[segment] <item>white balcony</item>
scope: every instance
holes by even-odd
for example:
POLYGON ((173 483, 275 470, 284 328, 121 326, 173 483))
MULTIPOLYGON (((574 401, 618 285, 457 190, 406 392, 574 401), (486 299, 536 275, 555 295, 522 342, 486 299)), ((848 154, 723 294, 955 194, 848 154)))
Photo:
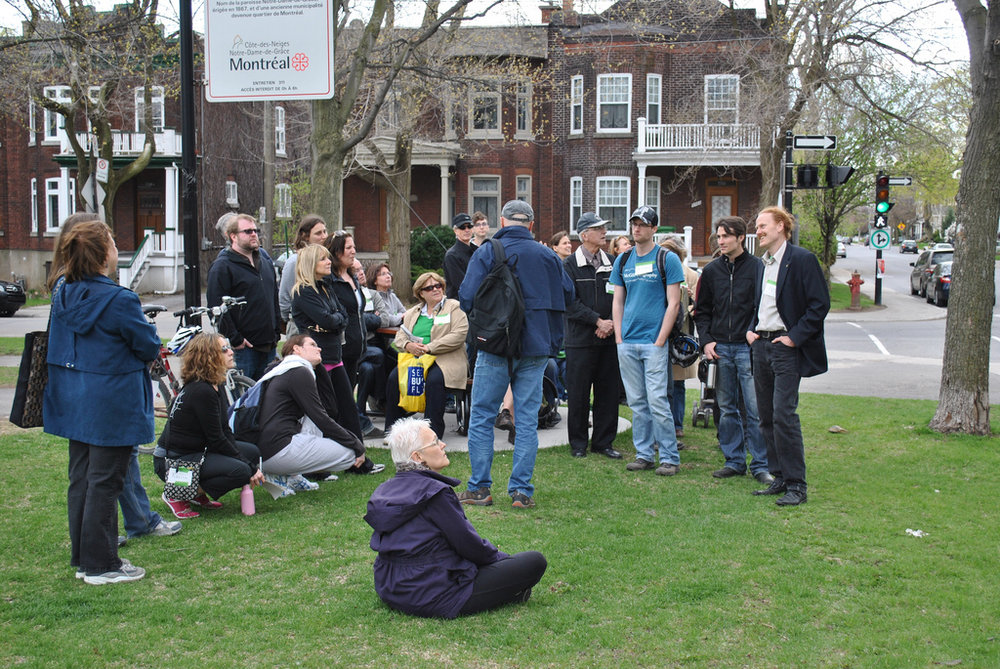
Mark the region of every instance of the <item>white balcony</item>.
POLYGON ((641 116, 638 120, 638 144, 634 155, 635 161, 649 165, 730 165, 753 166, 759 165, 760 139, 760 130, 758 126, 746 124, 649 124, 641 116))
MULTIPOLYGON (((112 131, 113 151, 113 156, 136 156, 142 151, 145 144, 145 133, 117 131, 112 131)), ((156 151, 155 155, 163 157, 180 157, 182 150, 182 137, 175 129, 167 128, 155 134, 156 151)), ((85 132, 77 132, 77 139, 81 146, 89 152, 97 139, 95 135, 85 132)), ((73 151, 67 138, 63 132, 60 136, 60 150, 58 155, 73 155, 73 151)))

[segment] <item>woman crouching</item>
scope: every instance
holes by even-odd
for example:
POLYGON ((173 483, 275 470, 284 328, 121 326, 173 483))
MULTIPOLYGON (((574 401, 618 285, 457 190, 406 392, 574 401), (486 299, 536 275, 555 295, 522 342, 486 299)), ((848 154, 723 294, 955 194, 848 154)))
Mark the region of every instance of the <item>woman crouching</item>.
POLYGON ((452 618, 495 608, 509 603, 526 602, 547 567, 545 557, 536 550, 508 555, 480 536, 466 517, 453 488, 461 482, 440 473, 449 463, 444 444, 431 428, 428 421, 410 417, 397 420, 388 438, 397 474, 378 487, 369 500, 365 520, 374 530, 370 545, 379 554, 374 565, 375 588, 380 598, 392 608, 417 616, 452 618))

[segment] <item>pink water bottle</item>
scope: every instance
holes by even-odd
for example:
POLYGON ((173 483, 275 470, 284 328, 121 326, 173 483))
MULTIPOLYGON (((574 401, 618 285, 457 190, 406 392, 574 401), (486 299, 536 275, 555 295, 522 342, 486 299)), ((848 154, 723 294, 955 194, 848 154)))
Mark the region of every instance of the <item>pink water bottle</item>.
POLYGON ((255 507, 253 491, 250 485, 248 484, 243 486, 240 495, 241 510, 244 515, 250 516, 255 515, 255 507))

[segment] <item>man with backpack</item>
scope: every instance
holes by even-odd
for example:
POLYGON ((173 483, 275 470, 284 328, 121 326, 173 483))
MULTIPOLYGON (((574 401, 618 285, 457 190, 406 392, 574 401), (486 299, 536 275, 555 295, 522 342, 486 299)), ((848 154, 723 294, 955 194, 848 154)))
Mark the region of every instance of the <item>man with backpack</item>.
POLYGON ((671 366, 668 341, 676 322, 680 303, 680 285, 684 279, 682 265, 676 254, 656 245, 653 237, 658 225, 658 216, 651 207, 641 206, 631 214, 630 223, 635 244, 633 248, 616 259, 609 282, 614 286, 612 317, 622 380, 633 416, 633 439, 637 458, 625 467, 630 471, 654 469, 657 475, 673 477, 679 470, 679 452, 668 394, 671 383, 671 366), (656 463, 656 445, 659 449, 659 467, 656 463))
POLYGON ((515 436, 512 471, 508 485, 513 508, 534 507, 534 488, 531 482, 538 444, 537 425, 542 396, 542 378, 549 357, 556 355, 562 344, 564 311, 574 296, 572 284, 555 252, 532 239, 534 212, 529 204, 519 199, 506 202, 501 212, 501 228, 489 242, 474 252, 459 292, 461 307, 469 316, 471 337, 478 349, 472 390, 468 442, 471 472, 467 490, 459 493, 462 504, 489 505, 493 504, 491 471, 494 441, 494 420, 508 385, 513 389, 515 436))

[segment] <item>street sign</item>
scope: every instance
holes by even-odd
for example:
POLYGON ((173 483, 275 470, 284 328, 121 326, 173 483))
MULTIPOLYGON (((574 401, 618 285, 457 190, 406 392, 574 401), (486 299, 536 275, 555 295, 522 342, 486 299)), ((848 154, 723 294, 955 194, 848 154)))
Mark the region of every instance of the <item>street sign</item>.
POLYGON ((877 229, 883 229, 888 227, 888 220, 886 214, 876 214, 874 222, 874 227, 877 229))
POLYGON ((906 226, 906 224, 904 223, 899 223, 897 226, 897 228, 901 231, 905 230, 906 226))
POLYGON ((91 212, 96 212, 103 204, 106 193, 104 189, 92 173, 81 190, 80 195, 81 198, 87 206, 87 210, 91 212))
POLYGON ((871 233, 870 240, 870 245, 876 249, 881 250, 888 248, 891 238, 889 232, 880 228, 871 233))
POLYGON ((96 162, 96 179, 100 182, 107 183, 109 178, 110 165, 108 160, 103 158, 98 158, 96 162))
POLYGON ((912 177, 890 177, 888 181, 888 185, 893 186, 908 186, 912 185, 912 177))
POLYGON ((829 150, 835 149, 837 137, 829 135, 817 136, 804 136, 796 135, 793 139, 793 148, 798 149, 829 150))

